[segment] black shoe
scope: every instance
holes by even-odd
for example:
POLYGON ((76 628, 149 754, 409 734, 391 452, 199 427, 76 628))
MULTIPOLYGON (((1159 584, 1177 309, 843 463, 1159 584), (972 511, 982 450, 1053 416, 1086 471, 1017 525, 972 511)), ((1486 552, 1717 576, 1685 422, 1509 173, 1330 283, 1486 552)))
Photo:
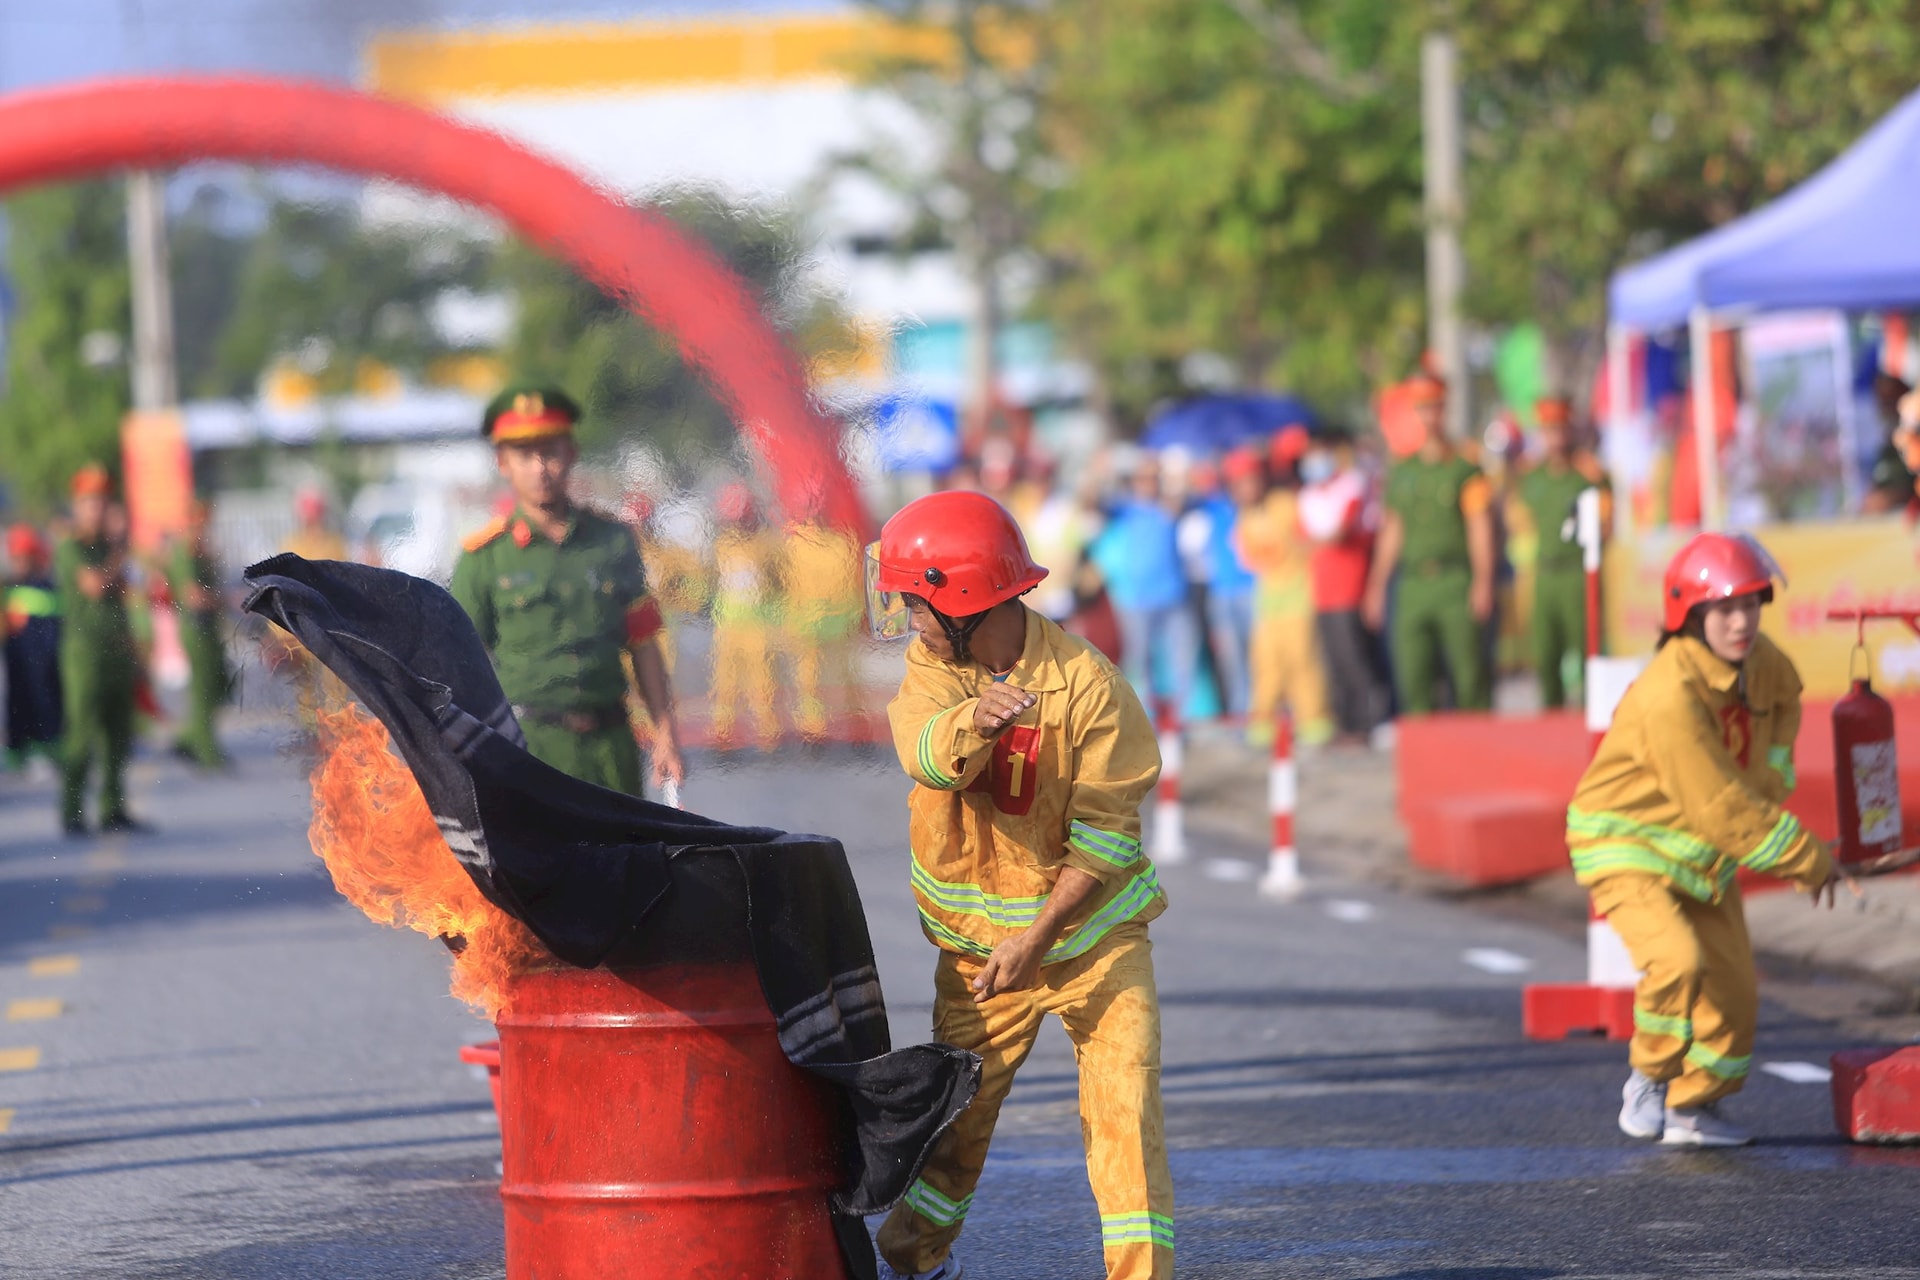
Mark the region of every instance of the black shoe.
POLYGON ((124 811, 118 811, 103 818, 100 824, 100 833, 153 834, 155 830, 152 826, 137 820, 124 811))
POLYGON ((83 820, 75 819, 63 821, 63 834, 70 839, 81 839, 86 838, 91 834, 83 820))

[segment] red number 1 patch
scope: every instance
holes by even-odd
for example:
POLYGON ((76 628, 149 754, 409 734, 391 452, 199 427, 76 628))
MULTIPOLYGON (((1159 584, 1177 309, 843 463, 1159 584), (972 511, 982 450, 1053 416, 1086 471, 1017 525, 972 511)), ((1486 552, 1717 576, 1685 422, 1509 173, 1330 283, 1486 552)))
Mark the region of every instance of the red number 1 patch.
POLYGON ((1038 770, 1042 733, 1040 727, 1016 725, 1002 734, 995 744, 990 763, 967 789, 974 792, 991 792, 996 809, 1011 816, 1024 816, 1030 811, 1039 781, 1038 770))

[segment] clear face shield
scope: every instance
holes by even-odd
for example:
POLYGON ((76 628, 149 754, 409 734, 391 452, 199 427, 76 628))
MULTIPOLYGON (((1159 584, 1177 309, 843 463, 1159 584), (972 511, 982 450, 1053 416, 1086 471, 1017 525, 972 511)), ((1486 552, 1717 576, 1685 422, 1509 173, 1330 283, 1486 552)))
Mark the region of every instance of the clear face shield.
POLYGON ((912 633, 906 593, 882 590, 879 585, 881 574, 878 541, 867 545, 864 558, 867 614, 871 634, 877 639, 890 641, 908 639, 912 633))

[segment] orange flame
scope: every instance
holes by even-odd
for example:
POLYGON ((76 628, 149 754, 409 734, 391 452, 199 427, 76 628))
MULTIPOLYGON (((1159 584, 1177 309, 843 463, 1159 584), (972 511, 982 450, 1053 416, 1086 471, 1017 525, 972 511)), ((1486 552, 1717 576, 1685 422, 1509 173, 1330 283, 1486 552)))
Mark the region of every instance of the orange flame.
POLYGON ((320 757, 311 778, 315 810, 309 833, 313 850, 326 863, 336 889, 375 922, 442 938, 465 940, 453 959, 451 993, 492 1020, 507 1006, 510 979, 551 957, 523 924, 487 901, 447 847, 414 777, 392 750, 386 727, 352 703, 318 712, 320 757))

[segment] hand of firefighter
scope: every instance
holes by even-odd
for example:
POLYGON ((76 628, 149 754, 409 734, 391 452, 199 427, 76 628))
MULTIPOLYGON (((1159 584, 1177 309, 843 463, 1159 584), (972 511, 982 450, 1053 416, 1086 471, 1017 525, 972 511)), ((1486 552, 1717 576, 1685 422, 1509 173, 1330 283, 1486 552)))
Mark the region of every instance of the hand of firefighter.
POLYGON ((987 686, 978 697, 973 717, 973 730, 982 737, 993 738, 1006 729, 1037 701, 1035 696, 1008 684, 1000 683, 987 686))
POLYGON ((1816 910, 1820 907, 1824 898, 1825 904, 1830 911, 1836 903, 1839 886, 1844 883, 1855 898, 1862 898, 1862 891, 1859 881, 1835 864, 1829 872, 1827 877, 1822 883, 1811 890, 1811 904, 1816 910))
POLYGON ((1035 929, 1029 928, 1004 940, 995 946, 971 985, 977 1002, 982 1002, 1004 992, 1026 990, 1037 984, 1043 958, 1050 942, 1035 929))

